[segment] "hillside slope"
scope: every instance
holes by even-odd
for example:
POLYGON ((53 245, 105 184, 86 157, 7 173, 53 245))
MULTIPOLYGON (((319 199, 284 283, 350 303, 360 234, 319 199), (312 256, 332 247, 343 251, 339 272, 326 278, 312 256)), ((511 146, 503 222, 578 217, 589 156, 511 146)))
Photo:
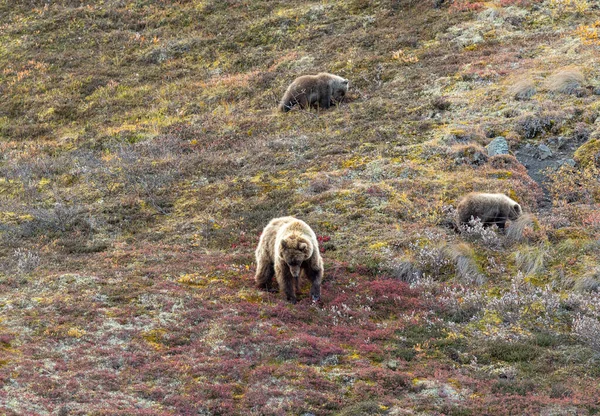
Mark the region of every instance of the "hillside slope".
POLYGON ((0 413, 10 415, 507 415, 583 415, 599 413, 600 259, 600 51, 598 5, 586 0, 499 0, 495 1, 335 0, 313 1, 221 0, 55 1, 0 1, 0 413), (272 217, 294 215, 310 224, 318 235, 325 263, 322 305, 310 304, 307 285, 297 305, 289 305, 278 295, 253 288, 254 252, 261 230, 272 217), (510 225, 506 235, 474 225, 459 235, 450 227, 459 198, 471 191, 504 192, 523 206, 528 215, 510 225), (330 111, 277 111, 276 106, 288 84, 299 75, 326 71, 351 81, 348 99, 330 111), (499 135, 506 139, 512 155, 488 156, 484 147, 499 135))

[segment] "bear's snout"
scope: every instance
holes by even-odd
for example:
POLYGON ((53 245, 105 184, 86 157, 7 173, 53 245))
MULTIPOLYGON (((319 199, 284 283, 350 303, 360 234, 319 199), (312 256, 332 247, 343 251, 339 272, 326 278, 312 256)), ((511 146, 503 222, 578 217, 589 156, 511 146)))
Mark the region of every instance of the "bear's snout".
POLYGON ((300 271, 301 270, 300 265, 289 265, 290 272, 294 278, 295 278, 299 277, 300 271))

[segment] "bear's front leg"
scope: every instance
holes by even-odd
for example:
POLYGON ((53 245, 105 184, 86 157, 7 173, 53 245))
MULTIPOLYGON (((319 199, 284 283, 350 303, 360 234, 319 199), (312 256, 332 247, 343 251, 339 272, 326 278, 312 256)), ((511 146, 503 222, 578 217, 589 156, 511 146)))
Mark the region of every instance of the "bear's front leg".
POLYGON ((331 95, 329 94, 327 94, 320 97, 319 104, 320 109, 328 109, 330 108, 331 100, 331 95))
POLYGON ((300 108, 304 109, 308 109, 310 105, 309 101, 308 100, 307 94, 304 90, 303 92, 299 93, 296 98, 296 102, 299 104, 300 108))
POLYGON ((293 285, 296 296, 300 293, 299 278, 300 277, 293 277, 293 285))
POLYGON ((321 285, 323 274, 322 268, 316 265, 317 269, 313 268, 315 266, 308 265, 305 269, 305 273, 307 278, 311 281, 311 286, 310 293, 312 301, 316 302, 320 300, 321 296, 321 285))
POLYGON ((283 265, 277 264, 275 272, 276 272, 276 277, 279 284, 280 289, 284 292, 287 301, 291 302, 292 304, 296 304, 297 300, 294 288, 294 280, 292 275, 289 270, 289 267, 285 264, 283 265))
POLYGON ((289 274, 285 276, 284 283, 284 292, 286 296, 286 300, 292 303, 292 304, 296 304, 297 303, 297 299, 294 284, 294 278, 288 273, 289 274))
POLYGON ((501 234, 505 234, 505 230, 506 220, 502 218, 499 218, 496 222, 497 225, 501 234))

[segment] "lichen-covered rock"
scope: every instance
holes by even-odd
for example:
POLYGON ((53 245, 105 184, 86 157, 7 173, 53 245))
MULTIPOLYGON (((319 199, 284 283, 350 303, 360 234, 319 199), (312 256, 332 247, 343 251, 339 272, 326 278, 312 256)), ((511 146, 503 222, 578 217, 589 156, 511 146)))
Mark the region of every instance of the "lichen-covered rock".
POLYGON ((486 147, 488 156, 492 156, 505 154, 509 154, 509 146, 507 141, 503 136, 499 136, 492 140, 486 147))

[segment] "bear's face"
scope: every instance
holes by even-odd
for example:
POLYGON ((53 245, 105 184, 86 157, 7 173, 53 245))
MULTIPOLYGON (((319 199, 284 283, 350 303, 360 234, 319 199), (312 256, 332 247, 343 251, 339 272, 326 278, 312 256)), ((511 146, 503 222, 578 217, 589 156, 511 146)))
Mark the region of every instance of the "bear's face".
POLYGON ((516 203, 515 204, 514 203, 509 211, 509 219, 513 221, 517 220, 520 215, 522 215, 522 209, 520 205, 516 203))
POLYGON ((332 95, 332 99, 337 103, 341 102, 344 98, 347 92, 348 88, 348 80, 344 79, 340 82, 336 82, 333 87, 332 95))
POLYGON ((302 263, 312 256, 312 246, 309 241, 301 240, 283 240, 281 243, 280 256, 283 261, 287 264, 293 277, 298 277, 300 273, 302 263))

